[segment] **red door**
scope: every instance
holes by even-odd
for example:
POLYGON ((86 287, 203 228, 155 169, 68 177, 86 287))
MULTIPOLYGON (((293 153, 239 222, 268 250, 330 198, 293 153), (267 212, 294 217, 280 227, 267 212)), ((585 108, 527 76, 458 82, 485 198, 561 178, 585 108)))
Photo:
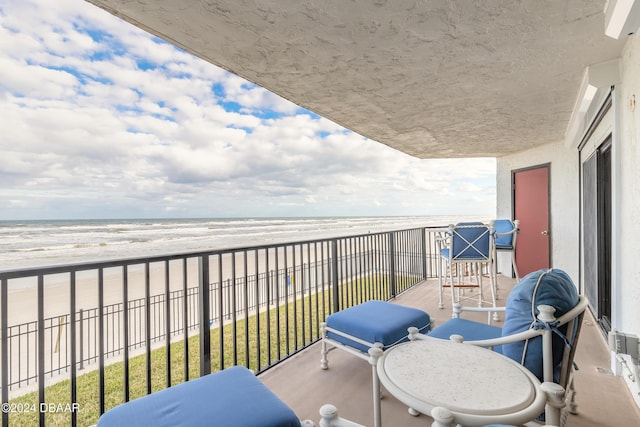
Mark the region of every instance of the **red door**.
POLYGON ((550 264, 549 204, 549 164, 537 167, 513 172, 514 192, 514 208, 515 218, 520 221, 519 226, 520 230, 516 243, 516 264, 521 277, 531 272, 545 268, 549 268, 550 264))

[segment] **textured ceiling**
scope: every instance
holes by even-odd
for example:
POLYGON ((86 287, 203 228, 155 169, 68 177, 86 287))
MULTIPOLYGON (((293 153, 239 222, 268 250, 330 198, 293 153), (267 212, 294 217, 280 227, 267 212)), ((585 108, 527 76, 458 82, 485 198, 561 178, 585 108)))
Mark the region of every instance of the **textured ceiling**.
POLYGON ((372 139, 421 158, 500 156, 563 139, 586 66, 619 57, 623 41, 617 41, 604 36, 604 0, 527 0, 520 1, 460 0, 220 0, 87 0, 109 12, 320 115, 372 139))

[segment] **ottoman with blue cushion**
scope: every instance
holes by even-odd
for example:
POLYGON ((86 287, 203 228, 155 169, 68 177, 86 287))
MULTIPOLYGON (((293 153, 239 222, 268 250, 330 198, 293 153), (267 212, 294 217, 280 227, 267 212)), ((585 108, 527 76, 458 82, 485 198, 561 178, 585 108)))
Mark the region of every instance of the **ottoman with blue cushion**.
POLYGON ((292 410, 272 392, 247 368, 237 366, 162 390, 115 407, 105 413, 99 418, 98 427, 141 426, 179 426, 254 427, 300 427, 301 423, 292 410))
POLYGON ((368 359, 368 350, 374 346, 381 346, 385 349, 408 339, 408 328, 414 326, 424 333, 430 331, 430 316, 422 310, 378 300, 372 300, 329 315, 323 327, 322 354, 321 365, 322 369, 327 369, 328 365, 327 357, 328 345, 345 350, 362 358, 368 359))

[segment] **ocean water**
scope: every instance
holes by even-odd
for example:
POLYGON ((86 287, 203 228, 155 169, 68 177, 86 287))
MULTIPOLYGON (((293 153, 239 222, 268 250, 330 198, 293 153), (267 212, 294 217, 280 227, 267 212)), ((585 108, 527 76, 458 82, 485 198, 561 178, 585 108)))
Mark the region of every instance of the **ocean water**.
POLYGON ((95 261, 240 247, 353 235, 426 226, 441 226, 458 221, 480 219, 476 217, 448 216, 408 216, 404 217, 332 217, 310 218, 250 218, 164 219, 83 220, 17 221, 0 221, 0 271, 21 268, 28 268, 70 263, 95 261))

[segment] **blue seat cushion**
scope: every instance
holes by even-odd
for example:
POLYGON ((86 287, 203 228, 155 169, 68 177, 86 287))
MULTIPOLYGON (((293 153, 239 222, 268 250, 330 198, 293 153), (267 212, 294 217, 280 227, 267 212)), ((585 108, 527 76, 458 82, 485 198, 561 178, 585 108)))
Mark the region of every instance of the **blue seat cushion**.
POLYGON ((191 426, 244 427, 250 426, 261 427, 299 427, 301 423, 292 410, 274 394, 249 370, 243 367, 232 367, 214 374, 195 379, 117 406, 108 411, 99 418, 98 427, 141 426, 191 426))
MULTIPOLYGON (((566 272, 559 269, 545 269, 528 274, 513 288, 507 299, 505 321, 501 333, 506 336, 525 331, 533 327, 535 318, 539 313, 536 307, 543 304, 556 307, 555 317, 559 317, 565 314, 578 304, 579 298, 576 287, 566 272)), ((523 363, 536 377, 543 381, 542 340, 541 336, 529 340, 525 348, 525 342, 518 342, 503 345, 502 353, 519 363, 523 363)), ((562 337, 554 332, 553 337, 553 357, 554 367, 558 367, 561 361, 565 343, 562 337)), ((566 325, 558 329, 562 334, 566 334, 566 325)))
MULTIPOLYGON (((453 318, 433 329, 428 335, 432 337, 449 340, 451 335, 457 334, 463 336, 465 341, 470 341, 491 339, 500 338, 502 335, 502 329, 496 326, 486 324, 459 318, 453 318)), ((502 353, 502 346, 496 346, 493 350, 502 353)))
MULTIPOLYGON (((425 311, 378 300, 372 300, 332 314, 326 318, 327 326, 370 343, 382 343, 385 348, 402 341, 408 337, 407 329, 412 326, 416 327, 424 333, 428 332, 430 328, 430 317, 425 311)), ((367 352, 369 347, 329 331, 328 337, 363 352, 367 352)))
MULTIPOLYGON (((458 260, 464 260, 473 261, 477 259, 483 261, 485 260, 485 256, 476 251, 472 252, 471 248, 463 255, 455 259, 458 260)), ((440 250, 441 256, 447 259, 451 258, 450 257, 450 251, 448 248, 444 248, 440 250)))

